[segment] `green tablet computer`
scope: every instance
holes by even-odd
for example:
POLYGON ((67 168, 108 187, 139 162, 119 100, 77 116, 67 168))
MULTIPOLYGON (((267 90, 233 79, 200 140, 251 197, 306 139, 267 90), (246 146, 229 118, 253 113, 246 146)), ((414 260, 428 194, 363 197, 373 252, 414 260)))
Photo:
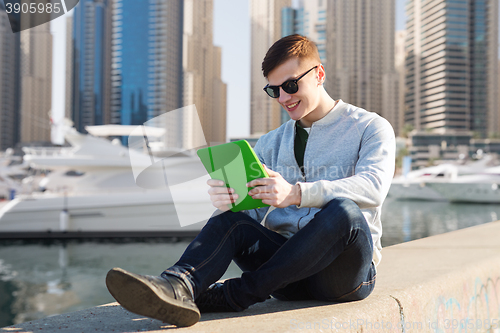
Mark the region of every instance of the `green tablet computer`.
POLYGON ((247 192, 252 189, 245 185, 250 181, 256 179, 269 177, 252 148, 246 140, 242 140, 200 149, 196 152, 212 179, 223 180, 228 188, 233 188, 239 197, 235 203, 232 203, 231 211, 235 212, 268 206, 260 200, 253 199, 247 192))

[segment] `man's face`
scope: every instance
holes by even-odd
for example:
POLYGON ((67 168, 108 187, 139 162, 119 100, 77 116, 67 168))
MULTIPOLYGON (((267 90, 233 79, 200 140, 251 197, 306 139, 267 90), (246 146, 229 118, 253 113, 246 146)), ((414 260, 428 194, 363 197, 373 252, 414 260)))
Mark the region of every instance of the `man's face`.
MULTIPOLYGON (((286 93, 281 87, 279 90, 280 92, 277 100, 288 113, 291 118, 296 121, 306 117, 318 107, 320 96, 320 90, 319 88, 320 82, 318 77, 319 65, 318 68, 312 70, 298 81, 298 91, 293 94, 286 93)), ((299 59, 293 57, 274 69, 269 73, 267 78, 270 85, 274 85, 279 86, 284 82, 291 79, 296 79, 318 64, 306 60, 299 63, 299 59)))

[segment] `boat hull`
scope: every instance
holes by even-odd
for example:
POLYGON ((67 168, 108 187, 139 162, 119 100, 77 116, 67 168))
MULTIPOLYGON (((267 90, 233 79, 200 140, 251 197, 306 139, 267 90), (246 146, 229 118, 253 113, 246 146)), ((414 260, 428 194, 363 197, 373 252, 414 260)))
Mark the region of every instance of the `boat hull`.
POLYGON ((206 202, 187 201, 174 204, 167 191, 139 193, 106 193, 91 195, 66 197, 45 195, 37 197, 16 198, 0 209, 0 238, 69 238, 92 237, 146 237, 189 236, 196 235, 201 229, 215 209, 207 206, 206 202), (191 210, 191 221, 198 221, 182 227, 177 214, 178 209, 191 210), (64 223, 61 222, 61 215, 67 212, 67 217, 64 223))
POLYGON ((389 196, 399 200, 421 200, 442 201, 446 201, 446 198, 436 191, 428 186, 424 182, 418 183, 398 183, 392 182, 389 192, 389 196))
POLYGON ((455 182, 451 183, 432 183, 428 185, 445 197, 451 202, 487 203, 500 203, 500 186, 496 183, 466 183, 455 182))

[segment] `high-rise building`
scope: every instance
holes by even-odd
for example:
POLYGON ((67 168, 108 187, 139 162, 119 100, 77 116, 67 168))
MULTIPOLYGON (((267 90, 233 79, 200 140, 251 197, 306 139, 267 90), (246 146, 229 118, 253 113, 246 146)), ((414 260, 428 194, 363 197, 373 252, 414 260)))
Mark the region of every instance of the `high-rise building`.
POLYGON ((161 114, 182 107, 182 38, 183 2, 179 0, 153 0, 146 2, 142 2, 130 0, 113 0, 112 19, 113 28, 112 47, 112 72, 111 122, 116 124, 131 125, 139 125, 161 114))
MULTIPOLYGON (((21 93, 20 114, 21 142, 49 142, 51 139, 51 113, 52 71, 52 36, 50 32, 50 22, 19 32, 21 43, 21 93)), ((21 18, 28 18, 28 15, 21 18)))
MULTIPOLYGON (((66 15, 66 47, 65 62, 66 71, 65 86, 65 92, 64 117, 68 119, 72 119, 72 114, 73 79, 74 60, 73 31, 73 16, 66 15)), ((110 98, 109 94, 107 98, 110 98)))
POLYGON ((395 71, 394 52, 395 0, 381 0, 377 1, 367 0, 327 0, 326 27, 326 60, 325 65, 326 75, 325 88, 333 99, 340 99, 370 111, 376 112, 387 119, 395 126, 393 116, 397 114, 397 75, 395 71))
MULTIPOLYGON (((20 33, 16 34, 12 32, 8 15, 0 15, 0 62, 2 66, 0 73, 0 149, 4 150, 10 147, 14 147, 19 140, 19 117, 20 87, 19 83, 20 67, 20 33)), ((0 2, 0 10, 5 10, 3 2, 0 2)))
POLYGON ((262 89, 267 83, 266 79, 263 77, 261 68, 262 62, 267 51, 273 43, 282 37, 282 30, 281 17, 282 9, 291 5, 291 0, 250 0, 251 30, 251 126, 250 131, 252 134, 265 133, 278 127, 281 123, 281 106, 274 100, 268 97, 262 89))
POLYGON ((397 91, 398 97, 397 108, 395 109, 395 113, 392 124, 394 128, 396 135, 400 135, 404 125, 405 96, 405 63, 406 55, 405 46, 406 34, 406 30, 402 30, 400 31, 396 31, 395 40, 395 67, 398 77, 398 87, 397 91))
MULTIPOLYGON (((221 143, 226 142, 226 87, 221 78, 221 48, 213 46, 212 28, 213 24, 213 0, 184 0, 184 41, 183 60, 184 82, 183 105, 195 104, 207 143, 221 143)), ((190 133, 186 131, 183 135, 196 135, 201 133, 190 133)), ((186 137, 184 141, 190 139, 186 137)))
POLYGON ((287 7, 283 7, 281 14, 282 26, 281 35, 282 37, 294 34, 304 35, 304 7, 297 8, 287 7))
POLYGON ((72 42, 73 47, 71 64, 73 68, 72 77, 67 78, 71 82, 72 100, 71 106, 72 118, 78 131, 85 132, 85 126, 106 124, 110 122, 111 68, 111 0, 83 0, 76 6, 73 17, 72 42))
POLYGON ((473 131, 476 136, 483 137, 499 132, 498 97, 498 77, 497 73, 498 59, 498 0, 433 0, 424 2, 412 0, 406 3, 407 22, 406 57, 406 102, 405 121, 419 130, 431 130, 442 133, 453 131, 473 131))
POLYGON ((326 67, 326 60, 327 62, 326 53, 326 27, 327 19, 326 21, 327 1, 325 0, 312 0, 306 1, 300 0, 300 6, 297 10, 297 18, 302 20, 302 24, 298 23, 298 29, 293 33, 301 34, 306 36, 313 41, 314 41, 317 46, 320 58, 322 62, 326 67))

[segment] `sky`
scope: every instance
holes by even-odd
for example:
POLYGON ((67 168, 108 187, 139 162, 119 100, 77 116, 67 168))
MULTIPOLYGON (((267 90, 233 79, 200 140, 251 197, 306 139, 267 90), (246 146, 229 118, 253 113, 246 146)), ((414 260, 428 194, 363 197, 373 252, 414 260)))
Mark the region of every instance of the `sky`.
MULTIPOLYGON (((227 138, 248 136, 250 132, 250 27, 249 0, 214 0, 213 31, 214 45, 222 47, 222 79, 227 85, 227 138)), ((64 113, 65 59, 65 24, 67 15, 72 15, 72 11, 50 22, 53 36, 53 82, 52 97, 53 105, 52 109, 53 119, 57 123, 64 113)), ((405 25, 404 6, 405 0, 396 0, 396 30, 403 30, 405 25)))
POLYGON ((214 28, 213 32, 214 40, 214 45, 222 47, 222 79, 227 85, 227 138, 248 136, 250 132, 250 29, 249 0, 214 0, 214 28))

